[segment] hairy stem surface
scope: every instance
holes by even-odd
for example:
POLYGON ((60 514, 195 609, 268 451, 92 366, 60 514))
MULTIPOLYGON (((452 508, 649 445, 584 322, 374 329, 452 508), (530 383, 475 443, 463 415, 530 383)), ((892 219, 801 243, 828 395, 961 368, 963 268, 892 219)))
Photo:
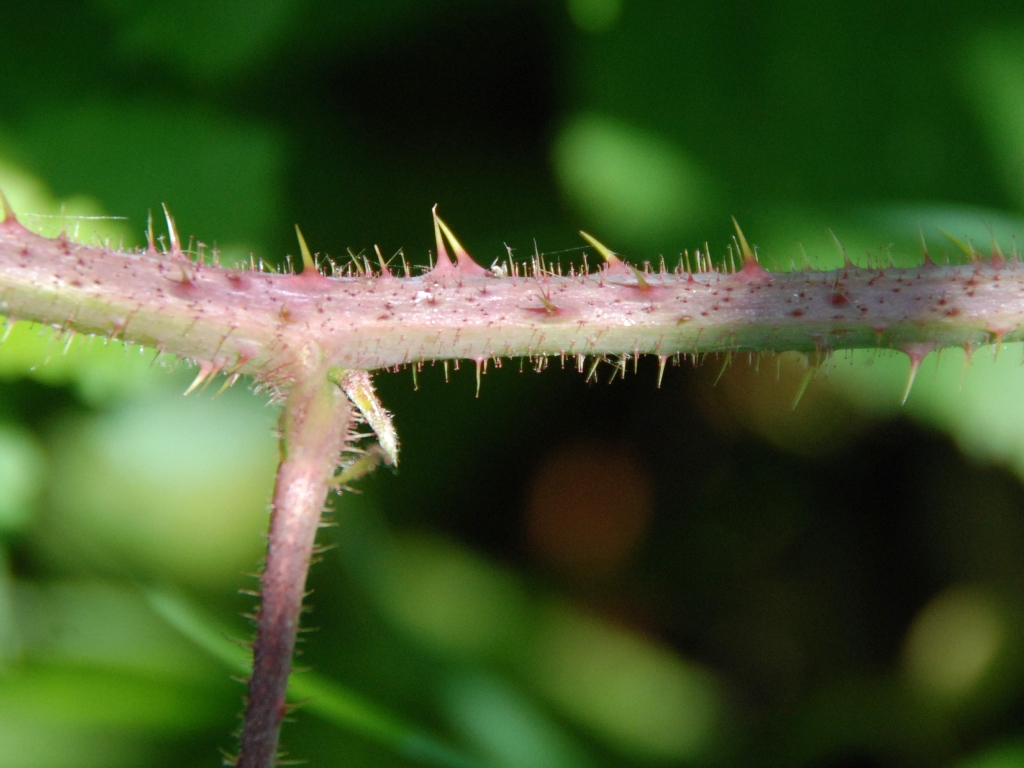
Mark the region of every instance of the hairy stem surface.
POLYGON ((925 261, 920 267, 772 273, 754 267, 731 273, 641 273, 617 264, 586 275, 560 276, 535 265, 519 275, 498 276, 441 262, 425 275, 399 278, 388 274, 327 278, 310 269, 299 275, 271 274, 192 263, 182 252, 121 253, 33 235, 16 223, 0 223, 0 313, 65 329, 121 338, 196 360, 209 375, 217 372, 249 374, 286 389, 307 366, 310 347, 325 351, 329 364, 344 369, 372 370, 428 360, 467 358, 484 364, 489 358, 513 356, 662 355, 791 350, 824 353, 833 349, 893 348, 917 357, 932 349, 1024 339, 1024 267, 1016 260, 993 259, 956 266, 937 266, 925 261))
POLYGON ((274 491, 266 565, 262 577, 262 594, 249 690, 241 739, 241 749, 237 764, 238 768, 271 768, 277 761, 279 729, 286 710, 285 699, 308 568, 321 515, 339 456, 344 446, 352 415, 350 403, 344 393, 324 375, 313 374, 291 391, 281 415, 281 458, 274 491))

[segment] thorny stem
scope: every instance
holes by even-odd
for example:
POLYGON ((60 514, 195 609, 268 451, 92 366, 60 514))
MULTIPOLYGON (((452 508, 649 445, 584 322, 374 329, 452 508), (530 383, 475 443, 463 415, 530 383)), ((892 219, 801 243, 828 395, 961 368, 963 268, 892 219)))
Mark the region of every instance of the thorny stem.
POLYGON ((375 398, 367 371, 435 360, 466 358, 476 361, 478 377, 490 358, 574 356, 581 371, 587 369, 585 357, 659 355, 662 368, 668 357, 708 353, 802 351, 821 359, 835 349, 884 348, 903 350, 911 359, 913 371, 927 352, 949 346, 966 347, 1024 339, 1024 266, 997 253, 986 263, 970 248, 971 264, 938 267, 926 259, 920 267, 884 270, 859 268, 774 274, 762 270, 739 232, 745 266, 737 272, 650 272, 629 267, 588 236, 607 263, 596 272, 563 276, 545 268, 539 257, 528 269, 512 263, 491 273, 476 265, 436 216, 437 264, 427 274, 401 277, 359 269, 334 280, 318 274, 303 242, 303 272, 299 276, 210 266, 189 260, 172 231, 170 252, 123 253, 35 235, 19 225, 0 193, 6 218, 0 223, 0 315, 46 324, 63 331, 105 335, 191 359, 201 366, 194 387, 216 374, 253 376, 287 399, 282 418, 282 458, 277 478, 254 661, 238 767, 269 768, 273 765, 305 580, 320 515, 331 482, 343 483, 371 466, 373 457, 356 462, 336 479, 332 475, 347 436, 354 405, 378 435, 383 459, 395 462, 398 445, 387 413, 375 398), (455 250, 456 264, 448 259, 441 232, 455 250))
POLYGON ((237 768, 269 768, 276 764, 280 724, 286 712, 285 698, 307 574, 315 538, 335 467, 345 443, 352 417, 351 403, 336 384, 328 381, 322 370, 291 390, 281 414, 281 457, 273 498, 266 565, 261 577, 262 593, 247 704, 244 719, 237 768))
POLYGON ((34 235, 15 223, 0 224, 0 315, 52 325, 60 329, 115 337, 195 360, 200 364, 200 379, 217 374, 247 374, 284 390, 295 381, 311 345, 328 353, 328 364, 343 369, 373 370, 433 360, 468 358, 483 366, 491 358, 515 356, 574 356, 582 369, 584 356, 655 354, 661 356, 744 351, 763 352, 794 350, 824 356, 834 349, 883 348, 904 350, 914 358, 934 349, 1024 340, 1024 268, 1019 261, 996 259, 955 266, 923 265, 911 268, 865 269, 852 266, 828 272, 769 273, 749 266, 736 273, 633 273, 619 262, 585 275, 559 276, 537 267, 518 277, 474 273, 445 260, 425 275, 399 278, 388 274, 327 278, 311 270, 295 276, 201 265, 180 252, 122 253, 34 235))

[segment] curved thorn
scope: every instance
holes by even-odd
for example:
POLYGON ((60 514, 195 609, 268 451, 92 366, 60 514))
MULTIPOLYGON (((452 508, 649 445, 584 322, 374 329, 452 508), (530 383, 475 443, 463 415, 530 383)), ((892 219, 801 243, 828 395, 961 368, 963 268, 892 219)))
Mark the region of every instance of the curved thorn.
POLYGON ((608 266, 608 271, 626 273, 628 272, 622 260, 617 256, 606 246, 586 232, 581 230, 580 234, 605 260, 608 266))
POLYGON ((632 265, 627 265, 636 278, 637 280, 637 286, 639 290, 644 291, 649 290, 650 286, 642 272, 637 268, 632 265))
POLYGON ((816 366, 809 366, 794 398, 791 405, 791 410, 795 411, 801 401, 809 386, 816 374, 818 369, 816 366))
POLYGON ((1005 262, 1006 258, 999 244, 994 235, 994 232, 991 233, 992 247, 992 260, 994 264, 997 263, 1005 262))
POLYGON ((205 381, 199 390, 200 395, 206 390, 210 383, 214 380, 224 367, 223 364, 214 364, 209 375, 207 377, 205 381))
POLYGON ((923 230, 919 225, 919 232, 922 248, 924 260, 925 265, 929 265, 932 263, 927 245, 923 231, 923 230))
POLYGON ((162 202, 162 207, 164 212, 168 230, 170 245, 170 254, 181 253, 180 244, 180 240, 174 219, 170 213, 166 204, 162 202))
POLYGON ((295 228, 300 247, 302 262, 302 274, 313 273, 318 273, 315 263, 309 249, 297 223, 295 228))
POLYGON ((374 250, 377 256, 381 271, 381 277, 391 277, 391 273, 383 257, 379 246, 375 244, 374 246, 374 250))
POLYGON ((10 203, 2 189, 0 189, 0 209, 4 216, 2 224, 10 227, 21 226, 10 203))
POLYGON ((432 213, 435 236, 437 261, 432 271, 438 273, 446 273, 454 270, 454 266, 451 261, 444 244, 441 232, 441 225, 439 217, 436 210, 438 206, 435 204, 432 209, 432 213))
POLYGON ((212 363, 206 362, 205 361, 200 363, 200 370, 193 381, 183 394, 183 396, 187 396, 199 387, 213 371, 214 367, 212 363))
POLYGON ((972 245, 944 230, 940 229, 940 233, 953 243, 957 248, 970 258, 972 262, 977 260, 977 252, 974 250, 972 245))
POLYGON ((901 405, 905 405, 910 393, 920 367, 921 359, 922 358, 911 356, 911 364, 908 377, 901 399, 901 405))
POLYGON ((712 386, 717 386, 717 385, 726 371, 730 366, 732 362, 732 352, 726 352, 723 364, 712 386))
POLYGON ((733 216, 732 219, 742 253, 745 263, 756 262, 756 258, 753 251, 749 245, 741 229, 735 216, 733 216))
POLYGON ((152 210, 150 208, 148 212, 147 237, 147 253, 156 253, 157 251, 155 241, 152 210))
POLYGON ((450 229, 436 213, 436 205, 435 207, 435 219, 441 230, 451 246, 456 258, 457 265, 464 273, 478 275, 488 274, 488 271, 476 263, 461 244, 456 238, 450 229))
POLYGON ((843 258, 844 268, 849 269, 854 266, 843 246, 841 244, 837 236, 831 228, 827 230, 833 239, 843 258))
POLYGON ((910 393, 921 364, 927 355, 935 349, 935 344, 914 344, 906 347, 901 350, 910 360, 910 369, 908 379, 901 400, 901 405, 905 404, 910 393))
POLYGON ((735 217, 731 217, 737 234, 739 246, 744 260, 743 267, 735 274, 742 279, 752 280, 770 278, 770 274, 758 261, 755 253, 748 243, 735 217))

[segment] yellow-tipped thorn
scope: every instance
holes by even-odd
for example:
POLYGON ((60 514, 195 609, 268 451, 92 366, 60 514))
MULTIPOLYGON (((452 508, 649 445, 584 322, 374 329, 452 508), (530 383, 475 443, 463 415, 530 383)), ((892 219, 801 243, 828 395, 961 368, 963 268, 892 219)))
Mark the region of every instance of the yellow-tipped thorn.
POLYGON ((180 253, 180 240, 174 219, 170 213, 165 202, 162 206, 164 212, 167 225, 170 245, 170 250, 171 254, 180 253))
POLYGON ((973 246, 948 232, 940 229, 940 233, 944 236, 966 255, 970 258, 972 262, 977 260, 978 255, 973 246))
POLYGON ((666 365, 669 358, 667 355, 658 355, 658 362, 657 387, 660 390, 666 365))
POLYGON ((223 367, 223 364, 219 365, 215 365, 210 372, 198 392, 202 394, 214 380, 221 371, 223 367))
POLYGON ((542 310, 548 315, 553 316, 558 314, 558 308, 543 291, 538 291, 536 295, 543 305, 544 309, 542 310))
POLYGON ((625 265, 621 259, 617 256, 606 246, 586 232, 581 230, 580 234, 605 260, 610 271, 623 272, 627 271, 625 265))
POLYGON ((748 243, 738 223, 737 219, 733 215, 732 219, 736 232, 738 242, 744 261, 742 269, 737 274, 738 277, 749 280, 757 280, 770 278, 770 274, 766 269, 762 267, 758 261, 755 253, 748 243))
POLYGON ((733 216, 732 219, 744 260, 747 263, 752 262, 756 263, 756 258, 753 251, 749 245, 741 229, 735 216, 733 216))
POLYGON ((795 411, 802 399, 817 372, 817 367, 811 366, 806 372, 796 393, 791 405, 791 410, 795 411))
POLYGON ((481 275, 489 272, 475 262, 442 219, 436 213, 436 205, 434 215, 437 223, 451 246, 456 258, 457 265, 464 273, 481 275))
POLYGON ((835 243, 843 259, 844 264, 844 268, 849 269, 854 266, 848 255, 837 236, 830 227, 828 231, 835 243))
POLYGON ((374 250, 377 255, 382 277, 390 277, 391 273, 383 257, 379 246, 375 244, 374 246, 374 250))
POLYGON ((911 364, 906 385, 901 398, 901 405, 905 405, 910 393, 921 363, 921 359, 911 356, 911 364))
POLYGON ((994 262, 1005 262, 1006 258, 993 233, 992 236, 992 257, 994 262))
POLYGON ((225 381, 214 396, 215 398, 219 396, 236 383, 240 375, 239 374, 227 375, 225 381))
POLYGON ((632 265, 627 265, 636 278, 637 280, 637 288, 642 291, 649 290, 650 286, 641 270, 632 265))
POLYGON ((300 247, 303 268, 302 269, 302 274, 308 274, 318 273, 315 262, 298 225, 296 223, 295 228, 300 247))
POLYGON ((19 225, 20 224, 10 203, 2 189, 0 189, 0 209, 4 216, 2 223, 9 226, 19 225))
POLYGON ((436 210, 438 206, 435 204, 432 209, 432 213, 435 235, 437 260, 433 271, 438 272, 445 272, 453 270, 454 266, 452 263, 445 247, 441 232, 441 222, 436 210))
POLYGON ((152 210, 150 209, 148 213, 147 236, 147 252, 156 253, 155 237, 154 230, 152 210))
POLYGON ((183 396, 187 396, 199 387, 210 375, 214 369, 213 363, 203 362, 200 365, 200 370, 193 381, 183 394, 183 396))
POLYGON ((730 366, 732 362, 732 352, 726 352, 723 364, 712 386, 716 386, 721 379, 726 371, 730 366))
POLYGON ((923 230, 919 225, 919 232, 922 248, 924 260, 925 265, 931 264, 930 254, 928 249, 923 231, 923 230))
POLYGON ((931 344, 924 344, 922 345, 909 345, 901 350, 907 355, 910 361, 910 369, 906 385, 901 398, 901 405, 906 403, 922 362, 936 347, 931 344))

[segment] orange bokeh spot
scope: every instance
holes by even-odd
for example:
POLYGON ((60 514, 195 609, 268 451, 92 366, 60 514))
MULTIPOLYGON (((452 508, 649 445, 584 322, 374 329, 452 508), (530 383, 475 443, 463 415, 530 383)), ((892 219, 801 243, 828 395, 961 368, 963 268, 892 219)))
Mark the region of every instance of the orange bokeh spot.
POLYGON ((610 577, 621 570, 642 539, 651 518, 652 502, 651 477, 642 464, 629 452, 600 443, 576 443, 557 449, 541 463, 531 483, 526 508, 526 533, 531 550, 546 563, 577 578, 589 579, 610 577))

